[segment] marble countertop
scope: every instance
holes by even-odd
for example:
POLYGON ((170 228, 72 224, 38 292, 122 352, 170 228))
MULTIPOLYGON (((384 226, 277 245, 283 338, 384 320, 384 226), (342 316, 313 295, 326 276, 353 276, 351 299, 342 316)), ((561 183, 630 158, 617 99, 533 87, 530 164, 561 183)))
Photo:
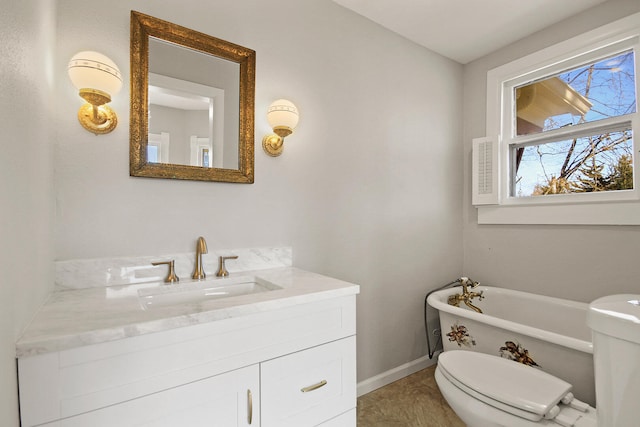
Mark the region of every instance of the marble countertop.
MULTIPOLYGON (((153 286, 161 292, 172 286, 159 283, 149 283, 58 291, 53 293, 37 314, 16 344, 16 354, 19 358, 95 344, 202 323, 240 316, 263 311, 269 311, 300 304, 359 293, 359 286, 343 281, 291 267, 277 268, 236 273, 227 278, 206 278, 206 284, 223 284, 240 277, 257 278, 276 285, 281 289, 217 299, 210 299, 144 309, 138 294, 153 292, 153 286)), ((181 279, 179 286, 187 287, 204 282, 181 279)))

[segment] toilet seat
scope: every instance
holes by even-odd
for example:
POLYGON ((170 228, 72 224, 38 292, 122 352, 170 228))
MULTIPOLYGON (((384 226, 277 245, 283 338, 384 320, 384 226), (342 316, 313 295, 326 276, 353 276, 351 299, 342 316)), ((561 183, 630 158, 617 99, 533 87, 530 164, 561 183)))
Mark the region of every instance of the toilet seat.
POLYGON ((447 380, 472 398, 478 400, 502 411, 535 423, 541 420, 553 420, 559 424, 571 426, 579 419, 586 415, 585 411, 594 411, 588 405, 573 399, 570 384, 545 372, 499 357, 476 352, 455 350, 442 353, 439 357, 438 369, 447 380))

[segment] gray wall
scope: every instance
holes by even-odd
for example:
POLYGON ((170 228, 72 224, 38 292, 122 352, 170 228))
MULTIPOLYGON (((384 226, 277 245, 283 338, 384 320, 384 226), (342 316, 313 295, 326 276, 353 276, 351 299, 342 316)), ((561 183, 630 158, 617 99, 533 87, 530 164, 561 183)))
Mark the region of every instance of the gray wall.
POLYGON ((464 273, 487 284, 588 302, 603 295, 628 292, 638 292, 640 233, 640 227, 592 226, 564 226, 478 225, 476 208, 471 205, 471 138, 485 136, 486 90, 486 72, 491 69, 628 15, 640 11, 640 3, 636 0, 611 0, 464 66, 464 79, 464 273))
POLYGON ((52 152, 55 139, 55 128, 52 122, 53 88, 57 72, 52 61, 55 41, 55 2, 42 1, 3 2, 0 23, 2 38, 0 46, 0 126, 2 130, 0 162, 0 268, 2 275, 0 282, 0 423, 4 426, 18 425, 18 408, 15 353, 15 341, 53 286, 53 219, 54 201, 52 152))
POLYGON ((75 51, 98 48, 118 64, 126 82, 129 78, 129 14, 131 8, 253 49, 257 52, 255 185, 246 185, 135 178, 128 177, 128 84, 111 103, 119 114, 119 126, 113 133, 95 138, 76 124, 77 96, 66 76, 60 76, 57 86, 59 128, 55 157, 57 210, 55 247, 57 259, 154 254, 192 251, 199 234, 207 239, 209 250, 291 244, 296 266, 361 284, 358 300, 358 379, 365 379, 423 356, 426 348, 421 306, 427 290, 462 274, 461 195, 461 150, 462 66, 416 45, 327 0, 277 0, 157 1, 113 2, 97 16, 92 3, 81 0, 59 2, 56 65, 62 70, 75 51), (260 140, 270 131, 265 117, 268 104, 283 96, 297 104, 302 118, 296 132, 286 139, 283 156, 272 159, 262 151, 260 140))

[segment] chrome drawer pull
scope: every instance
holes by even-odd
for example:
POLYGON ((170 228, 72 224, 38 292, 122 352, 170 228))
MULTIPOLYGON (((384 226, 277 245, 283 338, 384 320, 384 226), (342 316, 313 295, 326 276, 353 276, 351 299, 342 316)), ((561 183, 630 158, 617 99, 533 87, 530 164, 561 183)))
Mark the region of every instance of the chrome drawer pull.
POLYGON ((326 380, 322 380, 322 381, 316 384, 306 387, 302 388, 301 391, 302 392, 304 393, 312 391, 320 388, 327 384, 327 382, 326 380))

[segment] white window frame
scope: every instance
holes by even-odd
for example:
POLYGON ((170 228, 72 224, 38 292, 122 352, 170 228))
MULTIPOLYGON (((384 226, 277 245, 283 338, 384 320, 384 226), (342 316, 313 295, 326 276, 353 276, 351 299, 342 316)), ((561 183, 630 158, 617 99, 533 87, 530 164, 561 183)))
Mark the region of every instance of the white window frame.
MULTIPOLYGON (((488 224, 640 224, 640 112, 616 118, 602 120, 581 125, 581 129, 590 129, 597 132, 600 127, 607 125, 615 126, 621 123, 631 123, 634 139, 633 155, 634 177, 634 190, 528 197, 515 197, 510 195, 510 144, 517 140, 517 144, 540 138, 540 133, 532 137, 522 136, 513 139, 513 88, 579 66, 631 49, 635 51, 636 83, 636 100, 640 94, 640 12, 489 71, 487 75, 487 107, 486 126, 487 138, 497 145, 497 161, 493 171, 499 178, 493 197, 478 198, 474 191, 474 200, 491 200, 490 204, 478 203, 478 223, 488 224)), ((569 127, 545 132, 543 138, 552 137, 557 141, 563 136, 572 135, 576 130, 569 127)), ((474 174, 474 186, 477 179, 474 174)))

